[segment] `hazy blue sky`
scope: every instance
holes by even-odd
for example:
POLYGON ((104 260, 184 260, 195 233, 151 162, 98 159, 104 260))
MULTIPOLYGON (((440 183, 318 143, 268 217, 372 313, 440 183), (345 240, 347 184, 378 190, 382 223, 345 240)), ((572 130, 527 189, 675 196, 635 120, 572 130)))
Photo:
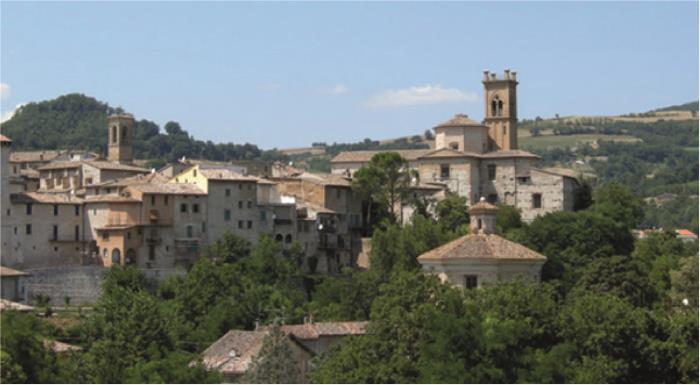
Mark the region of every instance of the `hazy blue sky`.
POLYGON ((507 67, 519 72, 519 118, 575 114, 615 114, 641 111, 698 99, 698 3, 219 3, 13 3, 1 2, 1 52, 2 112, 4 116, 20 103, 50 99, 71 92, 84 93, 162 125, 174 119, 197 138, 217 141, 250 142, 265 148, 309 145, 313 141, 357 141, 367 137, 378 139, 420 133, 462 111, 479 120, 483 117, 481 77, 484 68, 500 72, 507 67))

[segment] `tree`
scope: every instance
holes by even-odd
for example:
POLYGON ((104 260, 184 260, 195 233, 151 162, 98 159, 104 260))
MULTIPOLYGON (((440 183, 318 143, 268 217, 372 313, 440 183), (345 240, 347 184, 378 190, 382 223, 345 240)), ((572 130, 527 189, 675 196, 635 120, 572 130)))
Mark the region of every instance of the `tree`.
POLYGON ((496 229, 499 234, 505 235, 509 230, 522 228, 523 224, 519 210, 512 206, 508 205, 499 205, 498 211, 496 215, 496 229))
POLYGON ((194 383, 199 384, 206 383, 213 384, 222 382, 222 377, 220 373, 216 371, 208 371, 200 361, 194 365, 189 365, 196 357, 195 355, 182 352, 173 352, 160 359, 139 362, 134 366, 126 370, 123 383, 166 383, 170 384, 181 383, 194 383))
POLYGON ((433 140, 434 138, 433 132, 429 129, 426 129, 424 133, 424 136, 426 140, 433 140))
POLYGON ((405 198, 410 182, 410 175, 407 162, 403 159, 399 153, 393 152, 381 152, 374 155, 368 164, 356 172, 353 182, 353 191, 357 191, 360 196, 365 198, 369 196, 371 198, 371 202, 385 207, 394 222, 399 218, 400 211, 400 207, 399 203, 405 198), (369 170, 362 171, 365 167, 369 170))
POLYGON ((469 223, 469 215, 467 209, 466 198, 453 194, 448 194, 444 199, 439 201, 436 206, 436 212, 439 223, 447 230, 464 234, 469 223))
POLYGON ((609 184, 598 187, 594 192, 592 210, 609 217, 615 221, 624 225, 629 229, 634 229, 643 218, 644 214, 643 208, 644 204, 640 197, 635 194, 628 188, 618 183, 613 182, 609 184))
POLYGON ((302 383, 306 382, 304 375, 301 370, 303 364, 299 356, 292 347, 293 342, 281 330, 279 323, 274 323, 270 328, 263 340, 262 346, 259 352, 252 360, 249 368, 243 379, 243 382, 252 383, 302 383))
POLYGON ((21 382, 34 383, 51 383, 58 375, 58 369, 55 354, 44 346, 42 332, 45 328, 34 315, 20 313, 12 311, 2 311, 1 318, 2 332, 0 336, 0 356, 2 360, 1 378, 3 383, 17 383, 21 382))

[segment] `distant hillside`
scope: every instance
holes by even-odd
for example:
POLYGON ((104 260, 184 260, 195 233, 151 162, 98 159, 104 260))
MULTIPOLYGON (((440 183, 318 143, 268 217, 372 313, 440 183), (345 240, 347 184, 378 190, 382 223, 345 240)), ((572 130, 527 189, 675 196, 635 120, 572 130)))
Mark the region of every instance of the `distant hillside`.
POLYGON ((675 105, 654 110, 655 111, 659 112, 670 111, 691 111, 698 112, 700 103, 699 101, 693 101, 695 102, 691 102, 679 105, 675 105))
MULTIPOLYGON (((20 108, 11 119, 0 125, 1 132, 13 140, 13 147, 18 150, 57 149, 84 149, 106 154, 107 138, 107 117, 114 112, 124 112, 94 98, 80 94, 68 94, 51 100, 28 104, 20 108)), ((192 158, 200 158, 220 161, 236 159, 254 159, 264 157, 287 159, 282 155, 274 151, 264 153, 256 145, 227 143, 218 144, 196 140, 176 122, 168 122, 164 127, 164 134, 156 123, 144 119, 136 121, 134 144, 135 157, 141 159, 150 159, 154 166, 169 161, 174 161, 183 157, 192 158)))

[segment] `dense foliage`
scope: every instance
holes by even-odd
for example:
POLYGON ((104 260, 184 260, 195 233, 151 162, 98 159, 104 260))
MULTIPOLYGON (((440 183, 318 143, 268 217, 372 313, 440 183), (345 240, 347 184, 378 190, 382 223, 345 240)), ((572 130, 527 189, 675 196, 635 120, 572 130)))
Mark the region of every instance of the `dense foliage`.
MULTIPOLYGON (((111 114, 125 111, 81 94, 68 94, 52 100, 26 104, 19 109, 10 120, 2 123, 2 133, 13 140, 13 147, 17 150, 58 149, 73 149, 94 151, 106 155, 107 141, 107 117, 111 114)), ((252 144, 236 144, 230 143, 216 144, 210 141, 196 140, 176 122, 167 122, 162 131, 156 123, 143 119, 136 122, 134 138, 134 156, 138 159, 144 159, 161 162, 175 161, 183 157, 218 161, 261 158, 270 159, 281 159, 285 157, 275 151, 264 152, 252 144)))

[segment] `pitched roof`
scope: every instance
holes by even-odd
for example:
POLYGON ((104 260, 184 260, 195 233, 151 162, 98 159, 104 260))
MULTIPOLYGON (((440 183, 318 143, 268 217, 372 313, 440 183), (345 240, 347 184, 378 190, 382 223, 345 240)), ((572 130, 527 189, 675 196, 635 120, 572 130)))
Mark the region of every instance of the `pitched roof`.
POLYGON ((44 345, 46 348, 50 348, 53 352, 58 353, 64 353, 83 350, 81 346, 73 345, 54 340, 44 340, 44 345))
POLYGON ((539 159, 539 156, 526 151, 520 150, 505 150, 503 151, 495 151, 482 154, 480 155, 484 158, 505 158, 522 157, 539 159))
POLYGON ((93 203, 140 203, 141 201, 136 199, 132 197, 128 197, 115 194, 102 194, 98 195, 92 195, 84 197, 84 201, 86 204, 93 203))
POLYGON ((0 264, 0 277, 4 277, 23 276, 29 276, 30 274, 25 272, 13 269, 8 267, 2 266, 0 264))
POLYGON ((696 234, 689 230, 685 229, 677 229, 676 231, 677 235, 684 236, 696 237, 696 234))
POLYGON ((428 149, 398 150, 388 150, 376 151, 355 151, 341 152, 330 161, 331 163, 348 162, 369 162, 375 154, 383 152, 398 152, 406 161, 414 161, 426 154, 434 150, 428 149))
POLYGON ((10 155, 10 162, 39 162, 43 161, 48 162, 54 159, 66 151, 64 150, 40 150, 38 151, 22 151, 12 152, 10 155))
POLYGON ((576 179, 578 179, 579 176, 576 171, 570 169, 560 168, 550 168, 544 169, 536 168, 532 167, 531 170, 538 172, 542 172, 544 173, 576 179))
POLYGON ((37 169, 41 171, 46 170, 63 169, 67 169, 78 168, 82 165, 83 161, 54 161, 56 162, 51 162, 37 169))
POLYGON ((20 170, 20 175, 29 179, 38 179, 40 176, 38 171, 34 169, 30 168, 28 168, 20 170))
POLYGON ((446 148, 442 148, 430 152, 420 157, 419 159, 436 158, 443 158, 466 157, 478 157, 482 155, 477 153, 471 152, 467 152, 446 148))
POLYGON ((498 235, 492 234, 468 234, 423 254, 418 257, 418 261, 432 261, 466 259, 479 259, 512 260, 524 261, 526 260, 545 261, 546 257, 526 247, 511 241, 505 239, 498 235))
POLYGON ((136 166, 107 161, 83 161, 83 163, 87 164, 93 167, 100 169, 113 170, 130 171, 141 172, 145 173, 151 171, 146 169, 136 166))
POLYGON ((498 211, 498 207, 494 205, 487 202, 483 196, 479 202, 473 205, 469 209, 469 214, 489 213, 495 215, 498 211))
POLYGON ((0 134, 0 142, 5 143, 11 143, 12 141, 11 139, 4 135, 0 134))
POLYGON ((210 370, 216 370, 228 374, 241 374, 245 373, 253 358, 260 350, 262 346, 263 340, 267 332, 257 331, 231 330, 206 349, 202 354, 202 363, 210 370))
POLYGON ((473 126, 487 128, 486 126, 469 118, 466 114, 456 114, 453 118, 434 127, 434 128, 449 127, 460 127, 473 126))
POLYGON ((206 193, 194 184, 175 183, 144 183, 140 184, 135 184, 128 187, 143 193, 152 194, 186 195, 206 195, 206 193))
MULTIPOLYGON (((296 339, 304 340, 317 339, 321 337, 328 336, 364 335, 368 324, 368 321, 351 321, 349 322, 316 322, 292 325, 282 325, 281 329, 283 333, 293 335, 296 339)), ((262 331, 270 330, 268 326, 258 327, 257 330, 262 331)))
POLYGON ((21 192, 10 194, 11 203, 34 203, 57 204, 74 204, 79 205, 83 203, 83 199, 68 193, 51 193, 29 192, 21 192))
POLYGON ((304 181, 319 184, 325 186, 330 186, 351 187, 351 182, 347 179, 340 175, 327 173, 319 174, 305 172, 298 177, 304 181))
POLYGON ((138 184, 149 183, 166 183, 171 179, 163 174, 157 173, 139 174, 128 177, 111 180, 97 184, 90 185, 87 187, 124 187, 138 184))

